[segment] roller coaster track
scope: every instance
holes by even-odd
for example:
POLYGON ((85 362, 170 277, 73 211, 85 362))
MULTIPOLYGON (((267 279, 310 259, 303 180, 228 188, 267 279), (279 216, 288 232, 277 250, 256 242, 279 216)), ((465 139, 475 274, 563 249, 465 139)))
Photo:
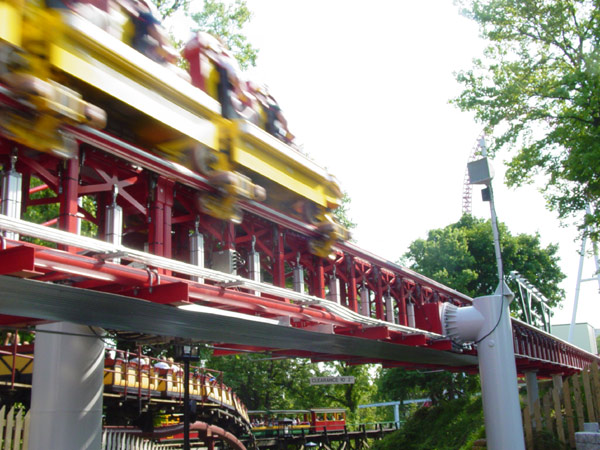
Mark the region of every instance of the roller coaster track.
MULTIPOLYGON (((20 124, 21 137, 4 130, 0 142, 0 162, 4 167, 2 201, 1 229, 4 233, 0 253, 0 323, 7 326, 30 325, 42 320, 65 320, 115 329, 190 338, 214 343, 231 351, 271 351, 286 356, 310 357, 316 360, 340 359, 356 363, 381 363, 388 366, 476 371, 476 348, 457 344, 443 335, 439 308, 448 301, 458 307, 472 304, 469 297, 347 242, 334 243, 330 258, 315 256, 313 240, 322 237, 322 230, 299 214, 249 200, 238 201, 244 215, 240 224, 211 217, 198 207, 199 199, 218 190, 208 178, 180 164, 159 157, 152 133, 173 136, 174 130, 200 142, 215 143, 216 133, 205 142, 199 129, 217 130, 224 121, 214 100, 100 30, 91 28, 78 17, 69 17, 62 39, 51 43, 51 62, 66 80, 106 106, 117 120, 109 132, 70 122, 59 129, 60 138, 76 147, 68 160, 52 154, 20 124), (28 207, 56 205, 58 216, 44 224, 34 224, 18 218, 28 207), (82 219, 97 226, 97 238, 84 237, 78 232, 82 219), (77 203, 85 196, 95 197, 96 213, 86 210, 77 203), (41 180, 42 186, 30 187, 32 177, 41 180), (144 133, 129 128, 142 124, 144 133), (126 219, 123 223, 114 219, 118 214, 126 219)), ((255 160, 254 176, 271 185, 288 179, 287 193, 327 203, 335 190, 323 169, 265 133, 243 123, 232 122, 228 126, 243 137, 236 148, 238 167, 255 160)), ((513 319, 514 342, 518 371, 537 370, 540 375, 577 371, 597 357, 513 319)), ((28 103, 0 84, 0 113, 24 121, 36 119, 28 103)))

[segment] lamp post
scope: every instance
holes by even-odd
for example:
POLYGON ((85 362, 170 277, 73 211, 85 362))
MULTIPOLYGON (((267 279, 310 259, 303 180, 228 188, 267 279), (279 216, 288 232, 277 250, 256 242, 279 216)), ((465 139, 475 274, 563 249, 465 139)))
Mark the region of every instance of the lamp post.
POLYGON ((512 340, 512 330, 510 318, 509 305, 514 297, 504 280, 497 221, 495 210, 492 186, 493 171, 486 156, 467 165, 471 184, 482 184, 486 186, 482 192, 483 200, 490 202, 491 215, 499 282, 498 287, 493 295, 475 298, 472 306, 458 308, 450 303, 444 303, 442 310, 443 333, 459 343, 471 342, 477 345, 479 369, 481 381, 487 443, 490 450, 502 450, 506 449, 525 450, 518 392, 515 358, 512 340))
POLYGON ((190 395, 189 391, 190 377, 190 361, 199 361, 199 348, 190 344, 185 344, 181 345, 175 345, 175 359, 184 363, 184 441, 183 450, 190 450, 190 395))

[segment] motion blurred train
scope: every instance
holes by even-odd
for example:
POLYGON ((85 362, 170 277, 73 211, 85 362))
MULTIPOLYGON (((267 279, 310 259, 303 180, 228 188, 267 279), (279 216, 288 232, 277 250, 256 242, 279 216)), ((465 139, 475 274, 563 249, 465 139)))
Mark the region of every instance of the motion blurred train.
POLYGON ((312 408, 309 410, 285 410, 251 411, 248 412, 251 422, 253 435, 258 438, 275 436, 290 435, 305 435, 317 433, 343 431, 346 425, 346 410, 342 408, 312 408))
POLYGON ((107 133, 180 165, 182 171, 191 170, 205 178, 208 188, 196 196, 197 209, 215 218, 240 223, 243 202, 263 202, 268 207, 315 226, 319 236, 310 243, 311 252, 325 258, 335 242, 348 239, 348 232, 334 219, 333 212, 340 204, 342 193, 334 178, 293 146, 292 137, 277 102, 265 88, 243 80, 234 58, 218 39, 204 33, 197 34, 183 49, 190 73, 175 66, 178 56, 167 42, 164 31, 146 0, 44 0, 0 0, 0 93, 11 100, 2 102, 0 114, 0 134, 29 148, 67 158, 79 157, 76 143, 68 131, 70 127, 105 129, 107 133))
MULTIPOLYGON (((120 350, 107 349, 104 362, 104 389, 105 425, 111 426, 135 424, 143 428, 149 426, 145 418, 154 419, 153 425, 160 426, 181 423, 183 397, 185 388, 183 366, 163 359, 149 357, 120 350), (139 407, 142 403, 147 413, 140 421, 139 414, 139 407)), ((239 436, 248 435, 251 429, 248 411, 244 404, 230 387, 223 383, 223 373, 218 371, 205 368, 194 368, 190 374, 189 391, 190 399, 194 402, 196 419, 201 421, 220 426, 239 436)), ((28 405, 34 367, 34 345, 0 345, 0 400, 4 402, 17 401, 28 405)))

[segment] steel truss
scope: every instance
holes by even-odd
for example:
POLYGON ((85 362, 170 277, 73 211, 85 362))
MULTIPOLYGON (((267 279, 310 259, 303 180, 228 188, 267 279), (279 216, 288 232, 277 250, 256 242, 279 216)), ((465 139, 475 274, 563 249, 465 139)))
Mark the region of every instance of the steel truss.
MULTIPOLYGON (((445 301, 460 307, 472 303, 470 298, 405 268, 369 253, 348 242, 335 245, 333 259, 318 258, 311 253, 309 242, 320 234, 314 225, 252 201, 241 202, 245 217, 239 225, 209 217, 198 210, 200 195, 215 190, 204 177, 184 167, 161 158, 117 136, 85 126, 65 128, 64 134, 77 143, 78 157, 66 160, 27 148, 8 139, 0 138, 0 161, 6 173, 12 171, 22 178, 20 192, 2 192, 2 202, 19 202, 15 217, 0 215, 0 227, 4 232, 0 262, 0 274, 140 299, 173 306, 194 305, 269 320, 289 328, 330 335, 362 338, 441 352, 476 354, 474 349, 458 347, 442 335, 439 309, 445 301), (32 207, 55 207, 56 217, 42 225, 19 220, 32 207), (94 239, 78 235, 82 222, 89 222, 97 231, 94 239), (95 211, 81 204, 85 196, 94 200, 95 211), (191 242, 191 236, 202 239, 191 242)), ((578 370, 595 357, 527 325, 513 321, 518 367, 528 371, 533 367, 548 374, 578 370)), ((449 365, 352 356, 342 353, 288 347, 279 354, 320 359, 351 359, 353 363, 382 362, 388 366, 425 367, 445 367, 449 365)), ((256 351, 277 349, 277 345, 246 345, 235 343, 228 348, 256 351)), ((1 316, 1 324, 29 323, 33 320, 1 316)), ((17 107, 6 91, 0 88, 0 103, 17 107)))

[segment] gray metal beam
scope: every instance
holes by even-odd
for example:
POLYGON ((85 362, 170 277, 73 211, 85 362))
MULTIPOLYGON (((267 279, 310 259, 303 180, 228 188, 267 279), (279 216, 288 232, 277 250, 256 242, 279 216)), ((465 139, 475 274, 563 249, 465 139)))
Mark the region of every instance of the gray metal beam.
POLYGON ((291 327, 251 321, 235 317, 228 317, 206 313, 186 311, 170 306, 113 294, 36 281, 4 276, 0 276, 0 314, 21 316, 53 321, 64 321, 118 330, 124 330, 203 341, 268 347, 280 349, 298 350, 337 355, 346 355, 363 358, 422 364, 429 364, 459 367, 477 365, 477 357, 432 349, 394 344, 360 338, 313 332, 291 327))

